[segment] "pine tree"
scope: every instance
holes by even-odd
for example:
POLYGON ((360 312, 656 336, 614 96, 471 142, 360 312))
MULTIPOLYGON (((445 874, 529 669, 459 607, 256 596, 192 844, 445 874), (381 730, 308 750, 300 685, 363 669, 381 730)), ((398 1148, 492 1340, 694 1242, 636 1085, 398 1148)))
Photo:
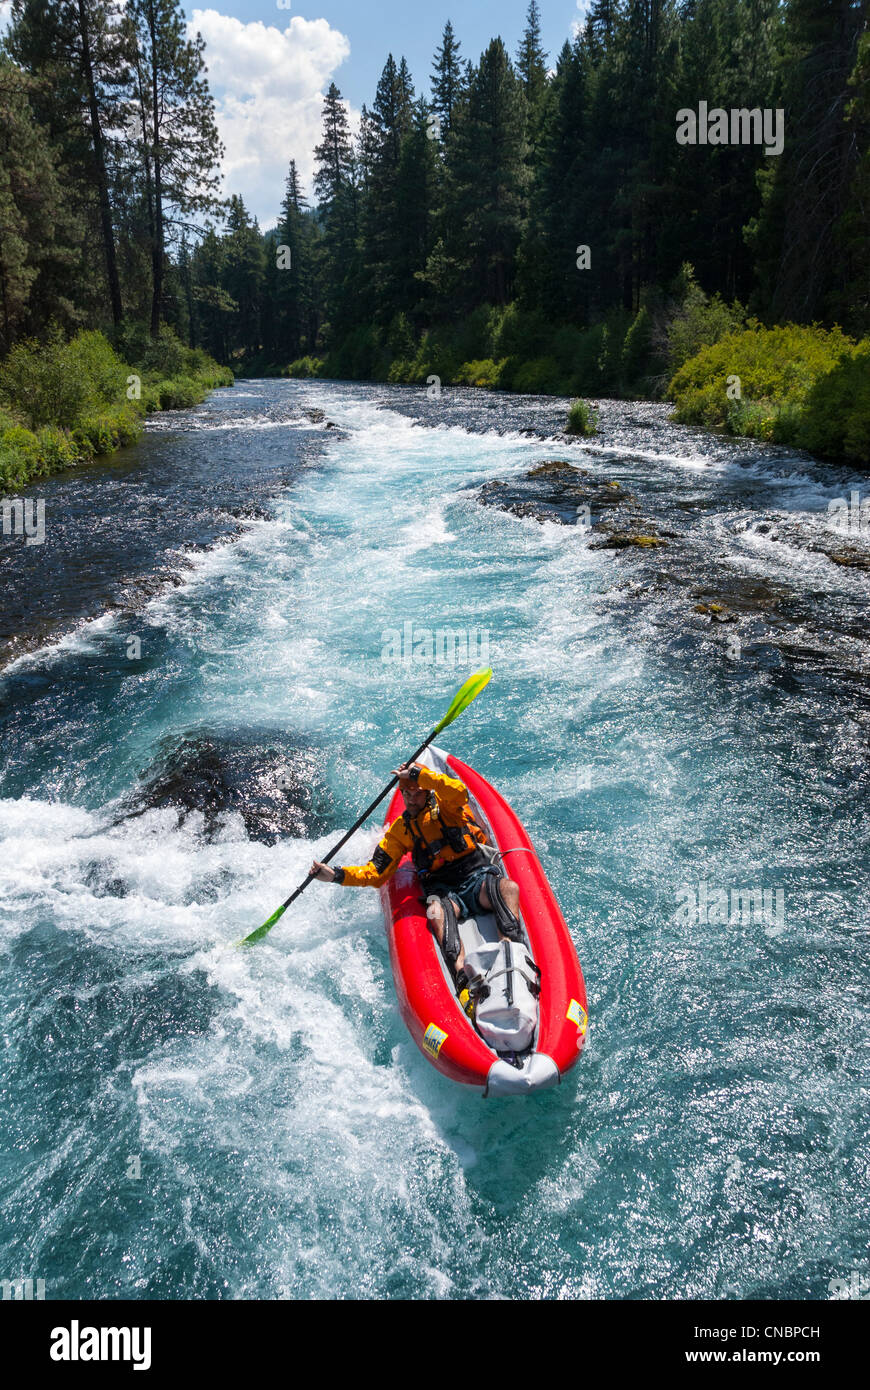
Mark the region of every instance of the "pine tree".
POLYGON ((520 241, 526 209, 527 182, 526 105, 523 89, 501 40, 495 38, 483 54, 471 82, 467 100, 460 109, 447 151, 448 171, 447 199, 442 219, 443 234, 450 255, 466 269, 465 292, 470 305, 485 302, 505 304, 511 294, 517 249, 520 241))
MULTIPOLYGON (((408 221, 415 216, 400 189, 399 174, 403 145, 412 128, 412 83, 404 58, 399 64, 389 55, 379 80, 371 115, 372 145, 366 204, 362 220, 363 260, 365 268, 365 292, 358 305, 366 316, 384 324, 389 323, 407 299, 406 260, 405 241, 408 221)), ((428 157, 428 151, 423 149, 423 158, 428 157)))
POLYGON ((342 197, 350 181, 352 165, 352 153, 347 113, 339 90, 333 81, 327 92, 322 114, 323 126, 323 139, 314 151, 317 164, 314 183, 322 207, 327 210, 342 197))
POLYGON ((364 102, 361 108, 360 124, 357 142, 356 163, 361 189, 364 193, 368 188, 375 155, 376 134, 373 119, 364 102))
POLYGON ((75 239, 81 240, 82 227, 69 207, 58 169, 58 157, 44 128, 35 118, 29 99, 38 84, 0 52, 0 355, 8 350, 20 336, 42 332, 52 319, 71 329, 80 320, 77 307, 69 295, 70 279, 80 260, 75 239))
POLYGON ((123 111, 118 99, 130 80, 124 36, 117 24, 120 7, 97 0, 76 0, 75 15, 77 22, 75 28, 77 53, 87 104, 93 155, 93 167, 98 199, 110 303, 115 326, 121 323, 123 312, 110 196, 105 127, 120 124, 123 111))
POLYGON ((73 204, 92 225, 101 242, 110 310, 115 324, 121 321, 122 305, 111 200, 110 143, 123 124, 129 74, 126 32, 119 22, 121 12, 116 0, 57 0, 49 7, 41 0, 13 0, 13 22, 5 43, 10 54, 40 81, 34 108, 56 146, 69 183, 73 204))
POLYGON ((275 346, 280 360, 288 362, 300 357, 311 310, 313 269, 311 250, 312 224, 305 214, 306 204, 296 166, 295 160, 291 160, 278 227, 278 236, 267 258, 268 273, 275 285, 276 320, 275 329, 275 346), (273 277, 271 263, 274 258, 276 269, 273 277), (278 246, 286 248, 286 253, 279 252, 278 246))
POLYGON ((537 0, 530 0, 524 34, 517 53, 516 66, 523 83, 529 114, 531 131, 536 134, 540 111, 547 83, 546 53, 542 46, 540 16, 537 0))
POLYGON ((224 239, 224 267, 221 281, 222 287, 237 305, 231 325, 230 351, 242 354, 259 351, 261 343, 259 313, 264 267, 264 251, 263 242, 256 219, 251 220, 241 198, 233 195, 229 201, 227 220, 227 233, 224 239))
POLYGON ((810 322, 830 312, 833 304, 840 300, 841 232, 859 165, 859 152, 846 113, 853 95, 848 82, 857 62, 859 39, 866 26, 864 6, 849 0, 791 0, 786 10, 781 75, 784 96, 786 136, 784 150, 764 179, 764 207, 747 232, 760 269, 762 307, 776 317, 810 322))
POLYGON ((197 326, 197 339, 207 351, 218 360, 227 363, 230 357, 229 333, 231 321, 238 307, 224 287, 226 256, 225 244, 213 227, 208 227, 191 259, 192 298, 195 308, 195 319, 197 326))
POLYGON ((129 11, 137 37, 136 70, 143 160, 149 193, 152 287, 150 328, 156 338, 160 323, 167 246, 188 217, 216 210, 219 179, 216 169, 223 152, 214 118, 214 105, 205 76, 204 41, 199 33, 193 40, 186 38, 186 24, 178 0, 130 0, 129 11))
POLYGON ((618 21, 621 17, 621 0, 593 0, 586 19, 584 34, 585 44, 591 62, 596 65, 609 49, 615 35, 618 21))
MULTIPOLYGON (((578 246, 590 242, 587 108, 588 100, 587 77, 588 59, 584 43, 563 44, 542 113, 539 153, 535 165, 529 226, 521 254, 521 296, 526 307, 539 309, 552 318, 583 323, 587 320, 589 306, 590 271, 577 269, 578 246)), ((592 261, 597 272, 597 254, 592 261)))
POLYGON ((411 128, 403 139, 395 185, 395 204, 401 215, 397 220, 393 265, 396 289, 396 309, 415 321, 417 329, 422 326, 426 313, 422 303, 418 276, 425 268, 432 246, 434 216, 439 172, 435 144, 431 137, 430 108, 422 97, 414 109, 411 128))
POLYGON ((455 38, 452 23, 448 18, 444 28, 441 45, 435 55, 432 72, 432 107, 439 120, 442 139, 446 138, 451 128, 455 108, 462 95, 465 84, 460 55, 460 44, 455 38))
POLYGON ((847 123, 856 154, 857 163, 839 233, 839 241, 843 255, 842 278, 842 304, 834 303, 834 308, 843 321, 860 334, 870 333, 870 258, 866 252, 870 233, 870 32, 865 32, 859 42, 856 64, 849 81, 852 96, 847 107, 847 123))
POLYGON ((333 81, 328 90, 323 109, 323 138, 315 150, 316 167, 314 183, 319 200, 324 235, 318 248, 319 272, 325 285, 325 305, 331 332, 339 339, 348 329, 356 313, 352 293, 344 291, 347 284, 359 283, 357 256, 357 191, 355 183, 355 162, 346 110, 339 90, 333 81))

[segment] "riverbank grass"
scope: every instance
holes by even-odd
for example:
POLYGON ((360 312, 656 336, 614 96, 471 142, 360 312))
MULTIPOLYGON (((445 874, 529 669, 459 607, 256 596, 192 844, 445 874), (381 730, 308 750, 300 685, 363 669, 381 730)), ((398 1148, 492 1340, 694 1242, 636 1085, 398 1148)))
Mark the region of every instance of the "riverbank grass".
POLYGON ((17 344, 0 365, 0 488, 21 488, 34 478, 92 461, 139 440, 147 413, 196 405, 214 388, 233 384, 233 374, 201 351, 188 349, 166 328, 153 344, 136 325, 121 332, 122 356, 100 331, 83 331, 67 342, 57 333, 41 343, 31 339, 17 344))

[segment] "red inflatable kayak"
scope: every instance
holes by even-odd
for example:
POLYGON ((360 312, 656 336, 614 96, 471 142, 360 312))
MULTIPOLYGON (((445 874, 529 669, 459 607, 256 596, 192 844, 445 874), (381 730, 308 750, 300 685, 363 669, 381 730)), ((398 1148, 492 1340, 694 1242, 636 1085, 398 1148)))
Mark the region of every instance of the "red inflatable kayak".
MULTIPOLYGON (((479 959, 490 963, 491 997, 477 1007, 477 1023, 468 1018, 459 1003, 451 974, 426 920, 422 886, 408 856, 380 891, 398 1000, 402 1016, 417 1045, 439 1071, 455 1081, 481 1088, 484 1095, 524 1094, 556 1085, 579 1057, 587 1030, 587 1000, 581 968, 562 913, 528 836, 510 806, 482 776, 456 758, 432 747, 421 760, 438 772, 459 778, 466 786, 474 815, 489 837, 488 855, 519 885, 524 942, 505 955, 491 914, 459 923, 466 954, 477 949, 479 959), (509 1030, 518 998, 528 1002, 534 997, 537 1014, 526 1018, 526 1033, 517 1033, 524 1046, 511 1050, 509 1030), (516 980, 518 988, 507 984, 507 1003, 515 1006, 496 1015, 492 1004, 504 1001, 505 977, 516 980), (483 1016, 487 1009, 499 1026, 488 1030, 483 1016)), ((404 803, 397 790, 388 808, 387 825, 403 812, 404 803)))

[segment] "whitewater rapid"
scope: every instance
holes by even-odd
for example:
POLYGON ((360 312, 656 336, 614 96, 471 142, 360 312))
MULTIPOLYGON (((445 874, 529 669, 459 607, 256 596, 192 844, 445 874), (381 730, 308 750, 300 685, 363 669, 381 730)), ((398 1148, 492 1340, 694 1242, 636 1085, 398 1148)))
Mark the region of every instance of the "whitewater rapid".
MULTIPOLYGON (((146 446, 164 469, 194 461, 203 491, 220 500, 222 468, 257 470, 257 514, 242 517, 232 535, 186 551, 180 582, 70 626, 64 638, 15 656, 0 673, 0 960, 5 1048, 0 1126, 0 1277, 43 1277, 50 1297, 400 1297, 819 1298, 867 1262, 866 971, 868 881, 865 706, 816 681, 796 681, 771 656, 729 660, 721 632, 677 624, 649 565, 671 562, 593 550, 578 529, 481 505, 476 488, 557 457, 651 494, 676 511, 703 496, 704 516, 689 552, 714 585, 719 554, 833 616, 826 642, 862 641, 854 616, 866 600, 866 578, 770 542, 759 517, 801 527, 853 480, 771 450, 740 458, 711 437, 669 426, 660 407, 632 427, 640 407, 614 406, 611 433, 587 446, 531 436, 548 405, 504 402, 505 418, 480 419, 465 398, 436 415, 420 394, 330 383, 248 382, 153 429, 146 446), (568 920, 589 987, 590 1037, 579 1065, 558 1091, 520 1102, 489 1103, 438 1076, 412 1044, 398 1016, 377 895, 313 885, 263 945, 243 954, 230 944, 270 914, 430 728, 474 665, 384 660, 385 646, 403 627, 473 631, 495 673, 490 689, 450 732, 449 746, 499 786, 526 824, 568 920), (785 911, 779 920, 683 921, 680 888, 781 889, 785 911), (154 795, 178 772, 196 782, 207 739, 218 804, 154 795), (280 777, 288 777, 303 833, 281 833, 280 777), (225 774, 252 790, 220 803, 225 774), (278 808, 275 834, 256 819, 266 802, 278 808)), ((358 834, 344 862, 366 859, 377 837, 376 823, 358 834)))

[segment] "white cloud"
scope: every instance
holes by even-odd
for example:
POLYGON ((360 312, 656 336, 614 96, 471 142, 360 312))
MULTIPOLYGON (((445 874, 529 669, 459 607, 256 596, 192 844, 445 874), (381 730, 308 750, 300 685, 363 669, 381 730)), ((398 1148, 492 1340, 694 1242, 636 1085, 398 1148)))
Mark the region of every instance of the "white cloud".
POLYGON ((0 35, 4 32, 8 26, 11 19, 12 0, 0 0, 0 35))
MULTIPOLYGON (((246 23, 212 9, 194 10, 188 31, 203 35, 209 84, 215 98, 218 126, 226 151, 222 167, 225 192, 242 194, 249 211, 259 217, 262 226, 274 223, 284 191, 284 183, 290 159, 294 157, 309 201, 313 193, 313 149, 321 137, 321 116, 324 94, 337 68, 350 54, 349 40, 324 19, 308 20, 295 15, 284 30, 258 22, 246 23)), ((351 114, 351 126, 356 126, 358 114, 351 114)))
POLYGON ((592 6, 593 0, 576 0, 576 8, 580 13, 578 18, 571 23, 572 37, 576 37, 584 28, 587 15, 592 6))

